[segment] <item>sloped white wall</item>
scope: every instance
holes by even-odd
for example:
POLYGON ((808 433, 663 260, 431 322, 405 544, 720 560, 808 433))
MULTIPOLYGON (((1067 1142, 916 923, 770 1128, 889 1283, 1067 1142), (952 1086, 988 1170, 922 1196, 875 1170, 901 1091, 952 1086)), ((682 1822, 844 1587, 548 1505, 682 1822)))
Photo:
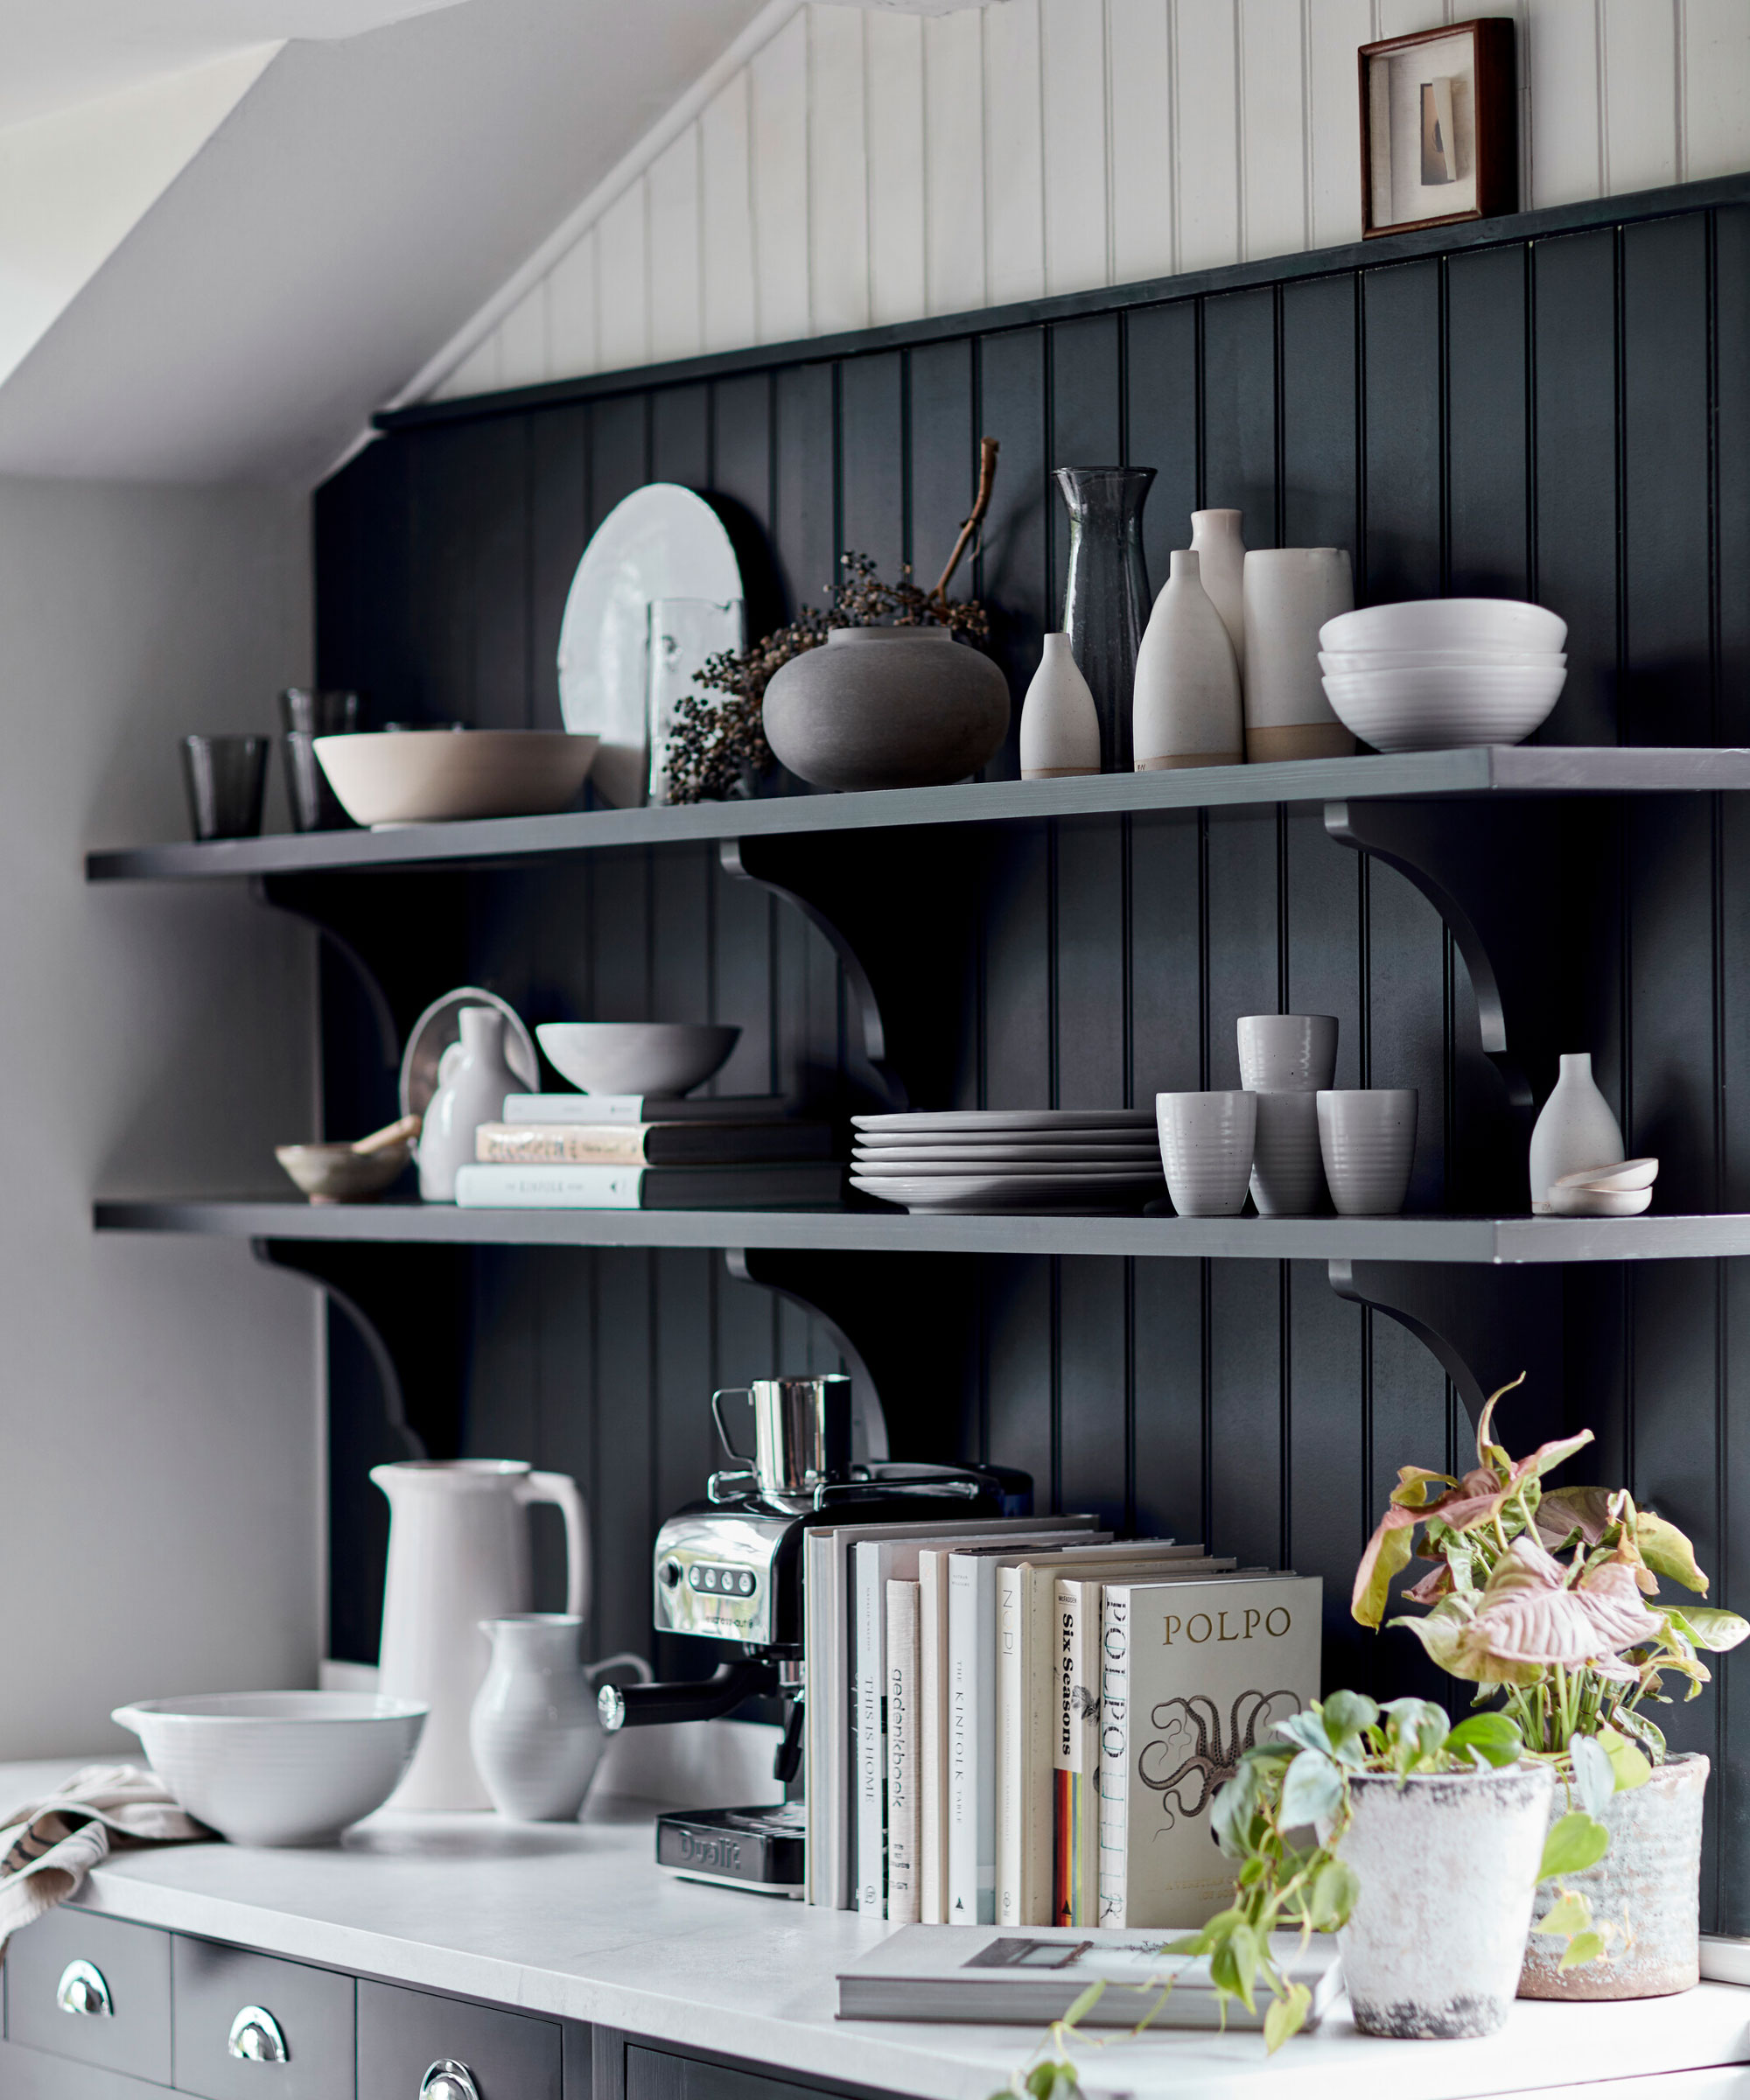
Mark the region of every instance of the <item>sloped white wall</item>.
MULTIPOLYGON (((763 40, 647 143, 423 376, 422 391, 452 396, 1139 279, 1343 242, 1361 237, 1356 49, 1362 43, 1473 16, 1471 0, 1020 0, 934 18, 778 0, 754 27, 763 40)), ((1518 20, 1524 201, 1541 206, 1723 173, 1750 165, 1750 0, 1519 0, 1488 10, 1518 20)))
POLYGON ((242 886, 86 885, 86 846, 186 836, 175 740, 182 732, 266 728, 277 688, 310 669, 308 509, 300 497, 262 491, 57 484, 0 478, 0 689, 6 699, 0 797, 0 1589, 7 1624, 0 1760, 132 1746, 107 1719, 123 1699, 186 1690, 312 1684, 320 1647, 322 1571, 317 1296, 303 1281, 257 1267, 242 1244, 94 1235, 91 1194, 246 1191, 276 1180, 270 1144, 313 1129, 314 940, 304 928, 250 902, 242 886))

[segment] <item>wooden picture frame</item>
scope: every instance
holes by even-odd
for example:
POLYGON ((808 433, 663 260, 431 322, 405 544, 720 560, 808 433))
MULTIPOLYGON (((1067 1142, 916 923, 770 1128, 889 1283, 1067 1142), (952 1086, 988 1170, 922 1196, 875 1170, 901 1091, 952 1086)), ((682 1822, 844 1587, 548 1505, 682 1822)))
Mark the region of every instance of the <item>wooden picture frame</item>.
POLYGON ((1512 214, 1518 209, 1517 108, 1515 23, 1508 18, 1484 18, 1362 46, 1358 52, 1363 238, 1512 214), (1452 209, 1429 209, 1450 189, 1452 209))

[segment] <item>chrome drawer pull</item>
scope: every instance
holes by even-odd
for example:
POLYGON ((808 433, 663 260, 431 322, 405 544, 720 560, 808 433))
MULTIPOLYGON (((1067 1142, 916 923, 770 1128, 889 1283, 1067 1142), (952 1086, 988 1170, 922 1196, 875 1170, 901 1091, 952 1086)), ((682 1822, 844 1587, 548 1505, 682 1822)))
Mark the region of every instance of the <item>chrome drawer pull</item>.
POLYGON ((113 2016, 113 2006, 106 1981, 99 1970, 88 1962, 80 1958, 69 1964, 61 1975, 56 1992, 56 2004, 62 2012, 72 2014, 113 2016))
POLYGON ((481 2100, 479 2089, 468 2067, 461 2062, 448 2059, 433 2062, 424 2076, 419 2090, 419 2100, 481 2100))
POLYGON ((287 2062, 290 2054, 276 2021, 270 2012, 257 2006, 247 2006, 237 2012, 230 2026, 228 2052, 232 2058, 270 2064, 287 2062))

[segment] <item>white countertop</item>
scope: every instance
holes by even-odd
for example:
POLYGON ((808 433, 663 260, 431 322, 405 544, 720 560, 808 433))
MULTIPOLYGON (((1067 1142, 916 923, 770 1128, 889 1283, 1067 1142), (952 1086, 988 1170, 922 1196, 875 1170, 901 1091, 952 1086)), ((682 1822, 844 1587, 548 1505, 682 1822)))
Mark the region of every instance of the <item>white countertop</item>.
MULTIPOLYGON (((680 1881, 654 1867, 649 1807, 618 1800, 578 1825, 514 1825, 487 1816, 377 1815, 329 1849, 251 1851, 214 1843, 116 1854, 89 1879, 80 1901, 94 1910, 277 1954, 552 2015, 606 2024, 656 2041, 728 2055, 821 2079, 947 2100, 986 2100, 1033 2046, 1032 2031, 836 2020, 836 1974, 887 1929, 854 1915, 680 1881)), ((1750 1990, 1706 1983, 1677 1998, 1587 2008, 1518 2003, 1501 2036, 1465 2042, 1390 2042, 1358 2036, 1342 2011, 1267 2061, 1260 2037, 1164 2034, 1077 2051, 1087 2091, 1200 2100, 1251 2095, 1292 2077, 1296 2100, 1348 2100, 1369 2086, 1445 2100, 1750 2062, 1750 1990)), ((72 1760, 0 1766, 0 1802, 21 1803, 69 1771, 72 1760)))

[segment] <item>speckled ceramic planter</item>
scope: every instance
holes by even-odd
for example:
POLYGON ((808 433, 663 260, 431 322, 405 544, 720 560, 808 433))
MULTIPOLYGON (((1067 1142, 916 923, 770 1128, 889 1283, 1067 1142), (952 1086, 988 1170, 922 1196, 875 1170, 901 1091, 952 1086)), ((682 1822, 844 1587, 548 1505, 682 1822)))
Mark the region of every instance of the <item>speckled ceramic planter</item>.
POLYGON ((761 709, 767 741, 780 761, 799 777, 822 789, 865 789, 951 783, 975 772, 1001 746, 1011 713, 1006 680, 991 659, 935 626, 834 629, 823 648, 809 650, 783 664, 766 687, 761 709))
MULTIPOLYGON (((1705 1755, 1676 1757, 1656 1769, 1644 1787, 1613 1796, 1603 1816, 1611 1832, 1610 1850, 1598 1866, 1565 1879, 1564 1886, 1589 1898, 1596 1921, 1616 1927, 1612 1958, 1559 1971, 1563 1942, 1530 1936, 1518 1990, 1520 1997, 1579 2001, 1614 2000, 1673 1994, 1694 1987, 1699 1981, 1698 1891, 1704 1796, 1711 1766, 1705 1755)), ((1551 1884, 1539 1889, 1535 1914, 1544 1914, 1555 1899, 1551 1884)), ((1568 1807, 1565 1789, 1558 1788, 1550 1813, 1558 1816, 1568 1807)))
POLYGON ((1528 1764, 1485 1774, 1351 1779, 1354 1816, 1339 1852, 1358 1875, 1361 1891, 1353 1916, 1338 1937, 1354 2024, 1365 2034, 1399 2038, 1451 2039, 1488 2035, 1502 2027, 1516 1990, 1555 1782, 1548 1767, 1528 1764))

